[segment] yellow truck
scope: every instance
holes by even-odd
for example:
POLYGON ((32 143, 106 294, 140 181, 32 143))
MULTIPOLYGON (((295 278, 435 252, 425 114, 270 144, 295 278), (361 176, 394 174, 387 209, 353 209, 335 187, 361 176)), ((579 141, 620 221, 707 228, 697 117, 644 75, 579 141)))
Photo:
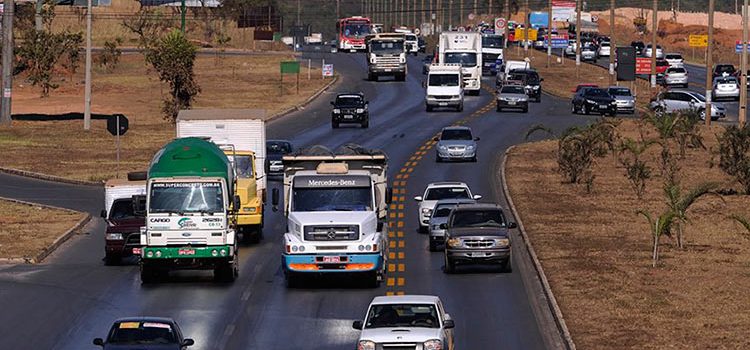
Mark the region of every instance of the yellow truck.
POLYGON ((243 243, 257 243, 263 238, 264 207, 266 195, 266 177, 265 170, 266 146, 265 124, 264 119, 267 111, 260 109, 194 109, 180 111, 176 121, 177 137, 199 137, 207 139, 218 145, 235 165, 236 171, 236 193, 240 198, 241 206, 237 216, 237 228, 243 243))

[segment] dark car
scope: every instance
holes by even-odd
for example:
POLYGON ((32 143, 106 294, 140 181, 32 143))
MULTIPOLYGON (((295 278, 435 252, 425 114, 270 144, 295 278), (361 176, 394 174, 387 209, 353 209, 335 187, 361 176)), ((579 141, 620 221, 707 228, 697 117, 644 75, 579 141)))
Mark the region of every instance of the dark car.
POLYGON ((109 211, 103 209, 100 216, 106 221, 107 225, 105 233, 105 265, 115 265, 120 263, 123 258, 140 254, 140 228, 145 225, 146 220, 145 209, 145 196, 134 196, 130 198, 122 198, 114 200, 109 211))
POLYGON ((512 70, 509 74, 507 80, 516 81, 520 81, 524 87, 526 94, 530 99, 534 99, 537 103, 541 101, 542 87, 541 83, 544 79, 540 77, 536 71, 532 69, 520 69, 518 70, 512 70))
POLYGON ((333 107, 332 114, 332 128, 338 128, 341 123, 356 123, 360 124, 362 128, 369 128, 369 117, 368 106, 369 102, 365 100, 363 93, 348 93, 346 94, 339 94, 334 101, 330 101, 333 107))
POLYGON ((450 212, 448 222, 440 225, 445 230, 445 248, 444 252, 445 272, 450 273, 454 272, 458 263, 478 263, 499 264, 506 271, 511 271, 511 246, 509 228, 515 228, 516 224, 512 222, 507 222, 501 208, 495 204, 459 204, 450 212))
POLYGON ((634 41, 629 45, 634 48, 635 48, 636 54, 637 55, 639 56, 642 55, 645 48, 645 44, 641 41, 634 41))
POLYGON ((617 107, 616 101, 605 89, 599 88, 583 88, 575 94, 572 100, 572 111, 574 114, 579 113, 585 114, 596 113, 603 115, 607 114, 611 116, 616 115, 617 107))
POLYGON ((421 36, 419 37, 418 38, 418 52, 423 53, 427 52, 426 51, 426 42, 421 36))
POLYGON ((429 72, 429 69, 433 61, 433 57, 432 55, 428 55, 424 57, 422 61, 422 74, 426 74, 425 75, 429 72))
POLYGON ((718 77, 735 76, 737 75, 737 71, 735 67, 731 64, 717 64, 714 68, 712 72, 712 77, 714 78, 718 77))
POLYGON ((266 173, 271 176, 276 175, 282 175, 284 170, 283 162, 282 160, 283 156, 293 152, 294 148, 291 142, 284 140, 267 140, 266 145, 266 173))
POLYGON ((93 339, 93 344, 100 346, 106 350, 182 350, 194 344, 193 339, 185 338, 176 322, 172 318, 154 317, 131 317, 125 318, 117 319, 111 328, 106 339, 99 338, 93 339))

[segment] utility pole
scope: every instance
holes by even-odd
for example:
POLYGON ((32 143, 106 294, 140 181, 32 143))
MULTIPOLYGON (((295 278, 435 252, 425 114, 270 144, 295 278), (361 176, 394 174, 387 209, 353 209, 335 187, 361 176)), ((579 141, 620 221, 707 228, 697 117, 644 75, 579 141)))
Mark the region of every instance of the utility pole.
POLYGON ((10 125, 12 121, 11 114, 12 71, 14 53, 13 32, 14 0, 3 0, 3 4, 4 8, 2 20, 2 33, 3 37, 2 54, 2 77, 3 91, 0 109, 0 125, 10 125))
POLYGON ((742 25, 743 29, 742 38, 742 49, 740 70, 741 74, 740 100, 739 103, 739 125, 742 129, 746 124, 747 110, 747 81, 748 77, 747 73, 748 53, 747 54, 748 46, 748 10, 748 0, 745 0, 742 8, 742 25))
POLYGON ((449 0, 448 5, 449 6, 448 11, 448 28, 451 29, 453 28, 453 0, 449 0))
MULTIPOLYGON (((301 25, 301 8, 300 1, 302 0, 297 0, 297 13, 296 24, 297 26, 301 25)), ((337 20, 339 19, 338 17, 337 20)))
POLYGON ((336 9, 337 19, 341 19, 340 10, 340 0, 336 0, 336 9))
POLYGON ((91 38, 92 34, 92 0, 88 0, 87 3, 86 26, 87 27, 86 36, 85 68, 85 86, 84 109, 84 130, 90 130, 91 124, 91 98, 92 78, 91 74, 92 64, 92 42, 91 38))
POLYGON ((186 10, 187 12, 186 5, 186 0, 181 0, 180 13, 181 11, 181 32, 184 34, 186 30, 186 10))
POLYGON ((421 15, 420 28, 421 28, 423 23, 425 23, 425 0, 421 0, 421 15))
POLYGON ((548 39, 547 44, 547 62, 546 67, 549 68, 551 64, 552 48, 552 39, 551 35, 552 27, 552 0, 548 0, 548 7, 549 13, 548 18, 547 39, 548 39))
MULTIPOLYGON (((509 22, 511 13, 510 9, 509 0, 505 0, 504 7, 503 9, 506 10, 503 12, 507 13, 506 19, 506 23, 509 22)), ((504 28, 504 48, 507 49, 508 47, 508 40, 509 30, 507 24, 506 24, 506 28, 504 28)))
MULTIPOLYGON (((708 41, 706 71, 706 93, 705 97, 706 101, 704 115, 705 113, 705 124, 709 127, 711 123, 712 99, 712 88, 713 84, 712 80, 713 58, 713 33, 715 0, 709 0, 708 25, 708 41)), ((742 86, 740 90, 746 90, 746 86, 742 86)))
POLYGON ((653 0, 652 27, 652 41, 651 46, 652 50, 651 59, 651 84, 652 92, 655 96, 656 90, 656 67, 657 45, 658 13, 658 0, 653 0))
POLYGON ((524 44, 524 53, 526 57, 528 57, 529 41, 529 31, 530 27, 529 16, 530 12, 529 1, 525 0, 525 19, 524 24, 525 22, 524 29, 525 27, 524 44))
POLYGON ((610 86, 614 85, 616 81, 615 76, 615 56, 616 52, 615 37, 615 0, 610 0, 610 44, 609 67, 609 84, 610 86))
MULTIPOLYGON (((459 20, 458 24, 459 26, 463 23, 464 19, 464 0, 460 0, 459 3, 459 20)), ((476 4, 476 0, 475 0, 475 4, 476 4)), ((475 8, 476 10, 476 7, 475 8)))
POLYGON ((581 42, 580 38, 581 30, 580 31, 581 25, 581 10, 582 12, 581 4, 581 0, 576 0, 576 78, 579 78, 581 62, 581 42))

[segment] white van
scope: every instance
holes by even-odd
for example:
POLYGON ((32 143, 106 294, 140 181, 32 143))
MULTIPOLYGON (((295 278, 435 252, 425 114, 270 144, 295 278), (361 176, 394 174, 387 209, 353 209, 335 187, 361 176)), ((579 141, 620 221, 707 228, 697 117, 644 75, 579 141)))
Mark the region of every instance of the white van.
POLYGON ((430 112, 437 108, 454 108, 459 112, 463 111, 463 105, 464 93, 461 66, 461 64, 432 64, 429 68, 428 77, 425 83, 426 93, 425 101, 426 105, 426 111, 430 112))

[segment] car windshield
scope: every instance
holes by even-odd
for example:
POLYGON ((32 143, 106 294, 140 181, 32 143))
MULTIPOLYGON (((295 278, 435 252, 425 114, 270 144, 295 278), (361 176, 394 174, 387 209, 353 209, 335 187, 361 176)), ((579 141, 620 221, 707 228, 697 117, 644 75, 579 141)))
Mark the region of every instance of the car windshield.
POLYGON ((358 38, 363 37, 371 33, 371 26, 368 24, 348 24, 344 26, 343 33, 345 37, 351 37, 358 38))
POLYGON ((491 209, 489 210, 485 209, 483 210, 466 210, 454 211, 453 218, 452 217, 451 227, 457 228, 480 227, 506 227, 505 219, 501 211, 496 209, 491 209))
POLYGON ((626 88, 612 88, 608 89, 609 94, 613 96, 630 96, 632 95, 630 89, 626 88))
POLYGON ((610 97, 610 95, 604 89, 598 88, 587 88, 585 92, 584 91, 585 96, 590 97, 610 97))
POLYGON ((404 52, 404 41, 371 41, 369 45, 370 52, 381 54, 399 54, 404 52))
POLYGON ((501 90, 502 95, 503 94, 525 94, 524 88, 520 86, 503 86, 501 90))
POLYGON ((380 305, 374 305, 371 307, 365 322, 364 328, 383 328, 406 327, 435 328, 440 328, 440 324, 436 306, 433 304, 384 304, 380 305))
POLYGON ((429 86, 459 86, 459 74, 429 74, 429 86))
POLYGON ((461 187, 439 187, 427 190, 424 200, 431 200, 454 199, 470 199, 469 193, 467 188, 461 187))
POLYGON ((358 106, 362 104, 362 99, 358 96, 340 96, 336 98, 335 104, 338 106, 358 106))
POLYGON ((158 322, 146 322, 135 321, 131 322, 119 322, 113 325, 106 343, 119 345, 144 344, 177 344, 177 337, 175 332, 170 324, 158 322))
POLYGON ((291 153, 292 149, 290 144, 286 142, 268 142, 266 145, 266 149, 267 153, 272 154, 286 154, 291 153))
POLYGON ((669 60, 677 60, 682 59, 682 57, 681 55, 673 54, 668 54, 664 57, 669 60))
POLYGON ((501 36, 483 36, 482 39, 482 47, 485 48, 502 48, 504 44, 501 36))
POLYGON ((716 79, 716 83, 719 84, 738 84, 738 82, 735 78, 731 77, 733 78, 728 78, 716 79))
POLYGON ((477 65, 477 53, 463 53, 455 52, 453 53, 445 53, 445 63, 460 63, 464 67, 473 67, 477 65))
POLYGON ((223 190, 220 182, 156 182, 151 184, 150 192, 149 207, 150 212, 155 213, 177 213, 179 214, 188 212, 217 213, 224 211, 223 190))
POLYGON ((133 209, 133 201, 129 198, 124 199, 119 199, 114 201, 110 210, 109 215, 109 219, 114 220, 118 220, 135 217, 136 216, 133 209))
POLYGON ((718 73, 733 73, 735 72, 735 68, 731 65, 720 65, 716 67, 715 72, 718 73))
POLYGON ((370 211, 372 207, 372 201, 371 192, 369 187, 336 187, 314 188, 299 188, 295 187, 293 191, 292 211, 299 212, 332 211, 370 211))
POLYGON ((472 135, 470 129, 446 129, 442 131, 440 139, 443 140, 472 140, 472 135))
POLYGON ((236 165, 237 175, 240 178, 252 178, 255 176, 253 168, 253 164, 251 156, 247 155, 240 155, 232 156, 228 156, 230 162, 236 165))

